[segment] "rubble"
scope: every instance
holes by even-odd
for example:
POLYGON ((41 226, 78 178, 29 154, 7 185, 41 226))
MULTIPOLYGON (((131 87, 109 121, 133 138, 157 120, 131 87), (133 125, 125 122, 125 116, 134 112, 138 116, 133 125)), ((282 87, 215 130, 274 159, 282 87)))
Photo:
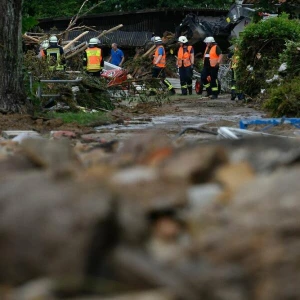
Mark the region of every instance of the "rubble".
MULTIPOLYGON (((298 226, 299 210, 299 141, 272 137, 255 137, 238 140, 222 140, 196 145, 178 145, 165 135, 156 130, 136 140, 132 138, 115 147, 101 147, 111 141, 100 140, 82 141, 80 135, 65 139, 28 139, 20 143, 5 141, 1 143, 0 178, 0 244, 2 249, 0 259, 0 296, 10 300, 20 299, 33 300, 35 296, 44 299, 98 299, 152 299, 231 299, 276 300, 298 298, 300 294, 296 279, 300 273, 297 263, 299 259, 298 226), (89 284, 89 279, 98 282, 96 286, 89 284), (7 284, 10 290, 2 289, 7 284)), ((65 132, 59 132, 62 137, 65 132)))

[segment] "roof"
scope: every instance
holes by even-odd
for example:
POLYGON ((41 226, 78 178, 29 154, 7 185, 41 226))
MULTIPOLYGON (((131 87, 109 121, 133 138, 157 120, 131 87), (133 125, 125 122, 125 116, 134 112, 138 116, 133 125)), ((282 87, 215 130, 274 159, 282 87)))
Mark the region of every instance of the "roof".
MULTIPOLYGON (((217 9, 211 8, 192 8, 182 7, 184 8, 179 8, 173 9, 169 8, 153 9, 147 9, 135 11, 128 11, 112 12, 96 14, 92 14, 86 15, 82 18, 86 19, 98 17, 101 18, 101 17, 130 15, 137 14, 144 14, 160 12, 182 12, 185 14, 190 12, 207 13, 213 12, 218 13, 224 13, 228 12, 228 8, 221 8, 217 9)), ((70 17, 57 17, 53 18, 51 17, 47 18, 39 19, 39 22, 46 22, 50 20, 70 20, 72 16, 68 16, 70 17)))
MULTIPOLYGON (((111 44, 115 42, 116 43, 120 46, 139 47, 144 46, 146 42, 150 41, 152 34, 151 32, 135 32, 119 31, 120 30, 113 32, 106 35, 100 38, 101 42, 102 45, 106 45, 110 46, 111 44)), ((79 43, 86 41, 87 42, 92 38, 98 36, 103 31, 99 31, 95 32, 90 32, 84 36, 79 40, 79 43)), ((72 40, 82 33, 83 31, 80 30, 70 31, 68 38, 70 40, 72 40)))

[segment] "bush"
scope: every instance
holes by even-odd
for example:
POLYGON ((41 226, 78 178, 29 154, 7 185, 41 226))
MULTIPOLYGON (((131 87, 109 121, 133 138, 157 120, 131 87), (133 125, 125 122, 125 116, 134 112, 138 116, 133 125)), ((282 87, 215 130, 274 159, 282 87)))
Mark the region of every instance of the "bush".
POLYGON ((287 80, 282 84, 271 90, 269 99, 264 103, 264 108, 271 111, 273 117, 280 117, 284 116, 289 117, 300 117, 300 75, 291 80, 287 80))
POLYGON ((280 55, 287 47, 287 41, 292 40, 296 42, 300 42, 300 25, 299 20, 290 20, 286 14, 282 14, 281 16, 265 20, 255 24, 253 23, 246 27, 239 40, 239 50, 240 58, 237 71, 238 81, 238 86, 242 87, 245 93, 251 96, 256 96, 260 91, 262 89, 267 87, 265 79, 273 76, 280 64, 280 55), (253 71, 250 73, 246 70, 249 65, 253 67, 253 71))
POLYGON ((287 64, 287 68, 286 72, 288 77, 292 78, 300 75, 300 41, 297 42, 293 41, 287 41, 286 46, 286 48, 280 56, 280 59, 281 63, 285 63, 287 64))

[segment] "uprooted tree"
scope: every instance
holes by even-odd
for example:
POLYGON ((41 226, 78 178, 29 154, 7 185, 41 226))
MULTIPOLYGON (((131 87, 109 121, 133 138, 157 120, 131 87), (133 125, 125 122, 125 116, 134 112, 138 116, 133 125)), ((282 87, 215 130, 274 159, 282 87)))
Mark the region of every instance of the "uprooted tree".
POLYGON ((0 19, 0 59, 1 63, 0 74, 0 112, 21 112, 25 110, 25 106, 24 106, 26 98, 23 87, 22 64, 22 47, 21 32, 22 10, 22 0, 1 0, 0 5, 0 11, 4 12, 0 19))

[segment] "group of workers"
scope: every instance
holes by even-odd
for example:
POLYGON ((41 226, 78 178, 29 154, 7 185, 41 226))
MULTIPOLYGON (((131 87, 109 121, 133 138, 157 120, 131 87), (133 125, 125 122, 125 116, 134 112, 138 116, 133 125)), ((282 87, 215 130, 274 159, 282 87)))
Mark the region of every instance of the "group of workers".
MULTIPOLYGON (((213 37, 207 37, 204 41, 206 44, 203 60, 203 69, 201 73, 201 80, 206 90, 207 95, 206 96, 217 100, 220 89, 219 88, 218 76, 219 66, 222 60, 222 51, 215 41, 213 37)), ((192 95, 193 91, 192 81, 193 77, 193 71, 195 59, 194 48, 188 44, 188 40, 185 36, 181 36, 178 38, 179 48, 177 54, 177 63, 176 63, 179 73, 181 89, 181 96, 192 95)), ((154 37, 153 40, 156 45, 156 49, 153 60, 153 70, 152 77, 157 78, 162 78, 163 82, 173 94, 175 93, 174 89, 165 77, 166 54, 161 37, 154 37)))
MULTIPOLYGON (((201 80, 206 90, 206 96, 216 100, 220 91, 218 77, 219 66, 222 60, 222 52, 220 48, 213 37, 206 37, 204 41, 206 43, 206 47, 203 58, 203 68, 201 74, 201 80)), ((181 90, 181 95, 192 95, 193 91, 192 81, 195 55, 194 54, 194 48, 188 44, 188 39, 184 36, 178 37, 179 48, 177 54, 177 67, 179 71, 181 90)), ((87 48, 84 52, 83 57, 83 65, 87 73, 93 76, 100 76, 104 65, 103 53, 100 46, 100 42, 98 38, 91 38, 87 48)), ((155 52, 153 58, 152 78, 159 78, 168 89, 171 94, 175 94, 175 90, 171 83, 166 78, 165 70, 166 66, 166 53, 162 39, 158 36, 154 36, 152 40, 156 46, 155 52)), ((62 70, 65 68, 64 49, 58 44, 58 40, 56 36, 51 36, 49 40, 45 41, 41 44, 40 57, 46 57, 49 63, 50 69, 62 70)), ((124 54, 122 50, 118 48, 117 44, 113 43, 111 47, 111 53, 108 62, 121 67, 124 61, 124 54)))

